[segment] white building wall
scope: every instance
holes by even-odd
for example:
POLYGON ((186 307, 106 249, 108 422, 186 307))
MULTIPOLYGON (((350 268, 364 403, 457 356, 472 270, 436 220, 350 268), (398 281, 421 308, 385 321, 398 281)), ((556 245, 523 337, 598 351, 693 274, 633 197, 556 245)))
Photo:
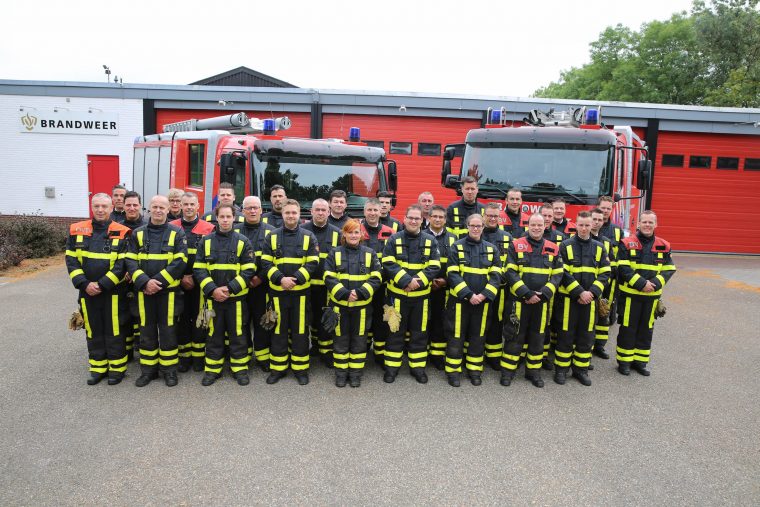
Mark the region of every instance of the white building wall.
POLYGON ((86 217, 89 213, 87 155, 117 155, 119 159, 120 182, 126 183, 127 188, 131 188, 133 159, 132 148, 134 138, 142 134, 143 122, 142 100, 129 99, 31 96, 27 95, 0 95, 0 214, 40 213, 47 216, 86 217), (119 135, 103 135, 21 132, 20 107, 34 114, 33 108, 49 112, 55 107, 66 108, 71 112, 87 113, 90 108, 96 108, 105 113, 118 113, 119 135), (45 187, 55 187, 55 198, 45 196, 45 187))

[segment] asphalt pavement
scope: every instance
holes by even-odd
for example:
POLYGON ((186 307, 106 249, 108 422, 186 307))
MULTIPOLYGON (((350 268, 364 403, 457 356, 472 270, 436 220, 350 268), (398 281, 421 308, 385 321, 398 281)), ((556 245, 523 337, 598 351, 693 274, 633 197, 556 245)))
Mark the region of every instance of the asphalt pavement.
MULTIPOLYGON (((593 386, 584 388, 574 379, 559 387, 545 371, 546 388, 537 389, 519 375, 511 387, 500 387, 498 372, 486 371, 483 386, 448 387, 444 374, 429 367, 430 383, 420 386, 404 370, 393 385, 384 384, 380 368, 368 366, 361 389, 335 388, 332 371, 315 365, 309 386, 298 386, 291 375, 275 386, 265 385, 263 372, 254 372, 251 385, 241 388, 228 375, 211 387, 200 386, 201 373, 180 374, 180 385, 170 389, 159 380, 142 389, 134 387, 139 367, 131 363, 126 381, 117 386, 86 386, 87 368, 84 331, 70 332, 66 326, 77 297, 62 266, 23 280, 0 278, 0 505, 354 505, 361 504, 404 505, 502 504, 525 505, 760 505, 760 258, 675 254, 679 270, 666 288, 667 316, 656 323, 650 377, 618 375, 614 360, 594 359, 593 386)), ((615 325, 608 351, 614 350, 615 325)))

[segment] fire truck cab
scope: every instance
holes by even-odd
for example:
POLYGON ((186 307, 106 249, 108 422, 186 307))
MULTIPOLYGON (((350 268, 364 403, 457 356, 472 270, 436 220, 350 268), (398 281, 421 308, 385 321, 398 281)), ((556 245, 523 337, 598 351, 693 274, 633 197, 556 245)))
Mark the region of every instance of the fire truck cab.
POLYGON ((600 196, 613 196, 615 203, 612 219, 627 233, 636 230, 634 220, 644 208, 647 193, 651 186, 651 163, 648 159, 645 143, 627 125, 608 128, 601 123, 601 108, 582 107, 558 112, 552 110, 546 113, 532 110, 519 126, 507 126, 505 109, 489 109, 487 113, 488 122, 484 128, 469 130, 464 144, 446 146, 443 155, 442 184, 461 195, 461 181, 467 176, 474 176, 479 182, 479 197, 488 200, 498 199, 502 205, 509 189, 516 188, 522 191, 524 212, 531 213, 538 212, 543 203, 562 197, 567 204, 567 217, 575 218, 578 211, 595 207, 600 196), (462 162, 457 173, 453 173, 452 166, 459 156, 462 162))
POLYGON ((169 188, 178 188, 198 195, 202 213, 211 211, 216 206, 219 183, 228 182, 235 186, 236 204, 240 207, 245 196, 254 195, 260 197, 264 211, 272 210, 268 198, 271 187, 276 184, 284 185, 288 197, 299 201, 303 210, 309 210, 315 198, 327 198, 332 190, 341 189, 348 194, 347 212, 354 217, 363 216, 364 201, 382 191, 397 191, 397 174, 395 162, 386 160, 384 150, 361 143, 359 128, 350 129, 350 140, 288 138, 277 135, 277 131, 289 128, 291 122, 287 117, 261 120, 239 113, 203 120, 189 120, 164 126, 164 133, 138 137, 134 144, 133 189, 141 194, 145 206, 154 195, 166 193, 169 188))

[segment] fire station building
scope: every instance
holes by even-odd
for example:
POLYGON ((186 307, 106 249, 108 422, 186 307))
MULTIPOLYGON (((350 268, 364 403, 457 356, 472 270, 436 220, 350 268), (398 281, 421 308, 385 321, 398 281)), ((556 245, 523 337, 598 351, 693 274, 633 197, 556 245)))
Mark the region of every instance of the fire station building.
POLYGON ((364 92, 300 88, 243 67, 188 85, 158 85, 0 80, 0 135, 3 143, 0 152, 0 215, 31 214, 78 219, 89 215, 88 196, 97 192, 109 192, 116 182, 132 187, 132 147, 136 137, 161 132, 164 124, 185 120, 207 118, 244 111, 249 117, 266 118, 288 115, 293 125, 284 136, 347 139, 350 127, 360 127, 364 143, 384 148, 389 159, 397 161, 399 178, 397 217, 424 189, 432 192, 437 203, 446 205, 459 197, 439 182, 444 145, 463 142, 468 130, 484 126, 487 107, 506 108, 508 121, 519 124, 530 110, 561 110, 580 105, 601 106, 605 125, 629 125, 648 146, 655 170, 649 206, 658 212, 660 232, 678 250, 760 254, 760 221, 748 219, 745 209, 760 192, 760 109, 720 108, 635 103, 570 101, 531 98, 468 96, 395 92, 364 92))

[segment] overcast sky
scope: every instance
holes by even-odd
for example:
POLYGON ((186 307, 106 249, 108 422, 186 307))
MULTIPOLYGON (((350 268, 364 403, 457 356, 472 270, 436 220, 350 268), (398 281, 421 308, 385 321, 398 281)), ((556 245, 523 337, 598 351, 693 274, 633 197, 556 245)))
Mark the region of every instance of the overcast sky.
POLYGON ((589 45, 605 27, 621 23, 635 29, 648 21, 668 19, 674 12, 690 9, 691 0, 583 1, 417 1, 413 0, 357 1, 191 1, 46 1, 6 2, 0 21, 0 79, 105 82, 104 63, 126 83, 187 84, 243 65, 303 88, 403 91, 481 95, 526 96, 559 77, 561 70, 588 63, 589 45))

